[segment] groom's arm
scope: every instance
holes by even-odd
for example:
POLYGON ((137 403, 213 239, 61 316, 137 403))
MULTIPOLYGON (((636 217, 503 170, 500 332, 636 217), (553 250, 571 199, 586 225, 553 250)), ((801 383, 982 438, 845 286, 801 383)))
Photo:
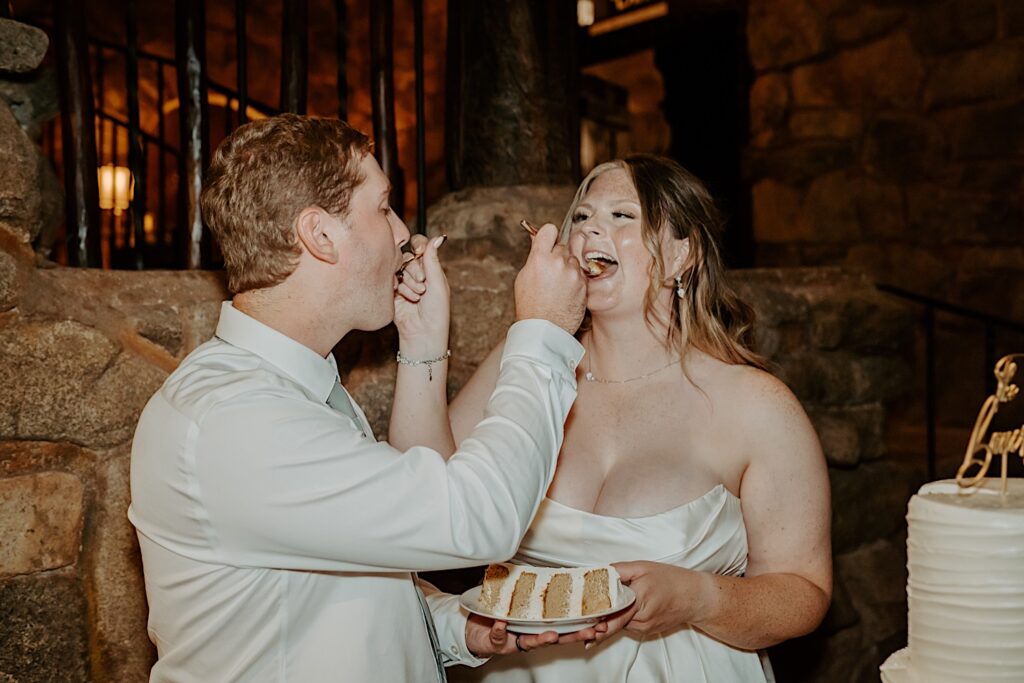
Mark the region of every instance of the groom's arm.
MULTIPOLYGON (((444 569, 504 560, 515 552, 552 478, 563 435, 564 421, 576 394, 575 367, 584 353, 579 343, 563 330, 545 321, 529 320, 515 324, 509 333, 498 382, 485 417, 448 463, 434 450, 417 446, 404 452, 360 436, 349 421, 330 409, 268 384, 208 408, 193 429, 196 484, 189 513, 202 523, 203 543, 186 543, 172 521, 181 513, 160 509, 162 497, 146 495, 142 485, 133 506, 137 528, 164 547, 193 559, 245 567, 346 571, 394 571, 444 569)), ((147 450, 147 438, 160 438, 160 433, 142 431, 136 437, 140 453, 147 450)), ((147 482, 145 461, 133 462, 134 475, 147 482)))
POLYGON ((455 443, 459 443, 471 433, 473 429, 484 417, 489 399, 495 388, 497 381, 506 340, 502 339, 477 367, 473 374, 452 401, 448 409, 451 429, 455 443))

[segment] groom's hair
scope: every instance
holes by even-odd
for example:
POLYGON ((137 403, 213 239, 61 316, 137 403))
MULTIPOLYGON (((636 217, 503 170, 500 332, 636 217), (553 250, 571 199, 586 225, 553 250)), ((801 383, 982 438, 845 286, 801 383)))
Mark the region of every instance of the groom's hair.
POLYGON ((337 216, 347 215, 352 192, 364 179, 359 170, 360 162, 373 148, 367 135, 336 119, 284 114, 258 120, 239 127, 220 144, 210 166, 201 198, 203 218, 214 234, 224 258, 230 292, 236 293, 278 285, 294 271, 301 253, 295 230, 295 222, 302 209, 317 206, 337 216))

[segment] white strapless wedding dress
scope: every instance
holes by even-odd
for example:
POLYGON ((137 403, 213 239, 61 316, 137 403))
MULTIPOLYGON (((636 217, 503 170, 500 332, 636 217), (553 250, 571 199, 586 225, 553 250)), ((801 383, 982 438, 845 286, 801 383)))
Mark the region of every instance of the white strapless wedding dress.
MULTIPOLYGON (((540 566, 591 566, 631 560, 650 560, 721 575, 742 576, 747 565, 747 541, 739 500, 720 484, 700 498, 657 515, 635 518, 607 517, 577 510, 546 498, 513 561, 540 566)), ((447 671, 451 682, 522 683, 644 683, 667 682, 704 683, 770 683, 773 679, 767 661, 756 652, 738 650, 686 626, 663 634, 643 637, 622 631, 592 650, 585 650, 582 644, 549 647, 530 653, 498 657, 480 668, 453 667, 447 671)))

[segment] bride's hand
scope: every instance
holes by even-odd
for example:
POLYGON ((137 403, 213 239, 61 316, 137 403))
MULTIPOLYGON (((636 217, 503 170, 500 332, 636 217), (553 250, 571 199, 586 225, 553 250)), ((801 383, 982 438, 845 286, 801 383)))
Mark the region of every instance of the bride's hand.
POLYGON ((704 588, 705 577, 701 573, 667 564, 647 561, 613 563, 624 583, 636 592, 636 601, 628 608, 608 618, 606 622, 607 630, 596 637, 594 644, 599 644, 622 630, 647 635, 665 632, 693 622, 698 616, 700 590, 704 588))
POLYGON ((668 564, 645 561, 637 561, 613 564, 624 584, 632 588, 636 595, 636 601, 629 611, 609 620, 609 634, 616 625, 628 631, 644 635, 662 633, 696 621, 699 617, 702 592, 705 586, 705 577, 702 573, 668 564), (621 624, 611 622, 621 620, 621 624))
POLYGON ((438 356, 447 349, 450 315, 450 292, 447 280, 438 258, 437 250, 445 240, 444 236, 429 240, 417 234, 412 241, 414 254, 406 256, 406 263, 394 296, 395 313, 394 320, 399 334, 400 346, 403 355, 415 359, 438 356))

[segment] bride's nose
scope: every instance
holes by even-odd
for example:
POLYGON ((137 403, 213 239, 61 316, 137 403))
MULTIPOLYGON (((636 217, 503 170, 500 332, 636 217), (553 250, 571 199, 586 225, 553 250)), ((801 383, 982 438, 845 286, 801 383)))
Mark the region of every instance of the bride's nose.
POLYGON ((600 236, 604 235, 604 230, 598 222, 596 218, 592 216, 585 221, 582 226, 582 232, 587 236, 600 236))
POLYGON ((594 236, 603 234, 603 230, 596 221, 596 217, 591 216, 572 226, 572 234, 577 234, 587 236, 594 236))

